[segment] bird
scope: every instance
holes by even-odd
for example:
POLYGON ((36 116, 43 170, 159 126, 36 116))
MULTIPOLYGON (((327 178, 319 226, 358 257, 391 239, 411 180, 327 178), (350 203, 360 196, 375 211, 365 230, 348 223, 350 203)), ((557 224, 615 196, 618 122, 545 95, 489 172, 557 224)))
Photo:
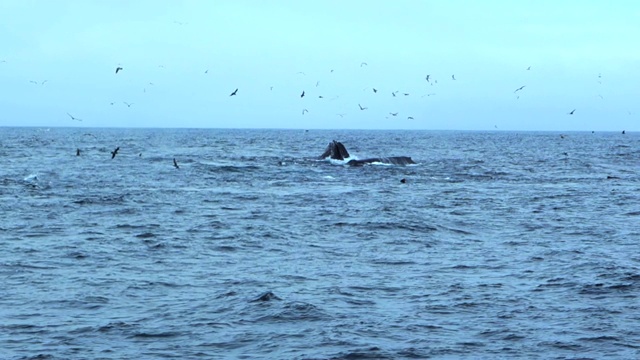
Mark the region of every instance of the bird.
POLYGON ((530 66, 525 70, 530 70, 531 68, 531 66, 530 66))
POLYGON ((374 93, 377 93, 377 89, 375 88, 372 89, 374 93))
POLYGON ((209 70, 208 69, 204 71, 206 72, 203 73, 207 74, 209 70))
POLYGON ((577 109, 573 109, 572 111, 567 114, 569 115, 573 115, 576 110, 577 109))
POLYGON ((321 95, 319 96, 317 97, 319 98, 325 98, 321 95))
POLYGON ((405 182, 406 184, 406 179, 404 178, 403 178, 399 181, 404 184, 405 182))
POLYGON ((120 71, 124 69, 121 67, 117 67, 115 71, 115 75, 116 74, 120 71))
POLYGON ((78 147, 76 151, 76 156, 80 156, 81 151, 78 147))
POLYGON ((395 117, 396 116, 398 115, 398 112, 392 113, 390 112, 389 114, 395 117))
POLYGON ((403 93, 404 96, 409 96, 409 93, 403 93))
POLYGON ((452 75, 452 80, 456 80, 454 75, 452 75))
POLYGON ((274 90, 273 89, 273 86, 270 86, 270 91, 274 90))
POLYGON ((343 116, 347 114, 342 113, 339 113, 337 114, 336 115, 336 116, 340 116, 341 118, 345 117, 343 116))
POLYGON ((429 93, 427 94, 426 94, 420 97, 430 96, 437 95, 434 93, 429 93))
POLYGON ((366 62, 362 62, 360 65, 360 67, 367 65, 365 66, 369 66, 368 65, 366 62))
POLYGON ((235 96, 237 93, 238 92, 238 88, 237 88, 229 95, 231 96, 235 96))
POLYGON ((307 109, 303 109, 302 111, 302 115, 305 115, 303 114, 308 113, 308 110, 307 109))
POLYGON ((410 116, 408 117, 406 118, 410 120, 411 120, 415 119, 414 118, 410 116))
POLYGON ((396 92, 392 92, 392 94, 395 98, 397 92, 399 91, 394 91, 396 92))
POLYGON ((319 85, 319 81, 317 81, 315 86, 318 87, 319 85))
POLYGON ((626 133, 625 129, 624 131, 623 129, 622 134, 625 135, 626 133))
POLYGON ((179 169, 179 167, 175 158, 173 158, 173 164, 176 169, 179 169))
POLYGON ((112 159, 115 158, 115 157, 117 154, 119 150, 119 147, 116 147, 114 151, 111 152, 112 156, 112 159))
POLYGON ((82 119, 77 118, 68 113, 66 114, 73 120, 78 121, 82 121, 82 119))
POLYGON ((358 105, 360 109, 361 110, 365 110, 369 108, 365 107, 362 107, 359 103, 358 105))
POLYGON ((515 93, 523 89, 525 86, 524 85, 520 87, 515 90, 514 93, 515 93))
POLYGON ((429 82, 430 76, 431 75, 427 75, 426 77, 426 81, 429 82))
POLYGON ((303 91, 300 96, 302 99, 305 95, 305 91, 303 91))
POLYGON ((132 107, 130 106, 134 104, 132 103, 122 102, 128 107, 132 107))

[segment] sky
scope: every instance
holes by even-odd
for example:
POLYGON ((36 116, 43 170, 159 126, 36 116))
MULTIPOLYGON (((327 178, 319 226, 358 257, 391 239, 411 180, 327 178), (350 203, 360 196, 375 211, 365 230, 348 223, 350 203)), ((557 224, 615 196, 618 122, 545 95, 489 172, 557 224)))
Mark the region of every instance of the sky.
POLYGON ((530 0, 393 0, 216 0, 168 1, 146 0, 0 0, 0 126, 36 126, 209 128, 376 129, 555 131, 640 131, 640 1, 530 0))

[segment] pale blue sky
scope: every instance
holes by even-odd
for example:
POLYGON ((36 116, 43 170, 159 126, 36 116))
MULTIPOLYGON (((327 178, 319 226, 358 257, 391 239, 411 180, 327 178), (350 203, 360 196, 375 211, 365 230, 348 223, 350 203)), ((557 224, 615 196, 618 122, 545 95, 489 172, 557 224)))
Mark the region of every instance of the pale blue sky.
POLYGON ((0 126, 61 126, 372 129, 520 130, 640 131, 640 1, 622 1, 497 1, 325 0, 311 1, 221 0, 183 1, 1 0, 0 5, 0 126), (72 121, 67 112, 84 121, 72 121), (237 97, 228 95, 238 87, 237 97))

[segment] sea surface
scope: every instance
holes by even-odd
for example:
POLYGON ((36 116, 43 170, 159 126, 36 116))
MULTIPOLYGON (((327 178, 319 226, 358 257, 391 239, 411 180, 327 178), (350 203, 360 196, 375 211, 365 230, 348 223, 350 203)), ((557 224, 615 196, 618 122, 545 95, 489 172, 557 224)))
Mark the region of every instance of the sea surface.
POLYGON ((158 129, 33 128, 0 127, 0 359, 640 359, 640 133, 544 132, 504 132, 158 129), (343 142, 353 157, 410 156, 419 164, 410 166, 373 165, 353 167, 316 159, 333 139, 343 142), (121 148, 113 160, 111 151, 121 148))

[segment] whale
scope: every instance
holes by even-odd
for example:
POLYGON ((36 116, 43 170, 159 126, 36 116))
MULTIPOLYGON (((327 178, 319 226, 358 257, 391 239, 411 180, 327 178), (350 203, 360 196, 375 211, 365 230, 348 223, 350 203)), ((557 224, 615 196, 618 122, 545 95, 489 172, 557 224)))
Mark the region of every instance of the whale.
POLYGON ((404 166, 406 165, 417 164, 410 157, 406 156, 376 157, 362 159, 349 159, 350 157, 351 157, 346 148, 341 142, 334 140, 328 144, 328 145, 324 152, 319 157, 320 160, 330 159, 343 161, 349 158, 345 164, 349 166, 362 166, 375 163, 404 166))

